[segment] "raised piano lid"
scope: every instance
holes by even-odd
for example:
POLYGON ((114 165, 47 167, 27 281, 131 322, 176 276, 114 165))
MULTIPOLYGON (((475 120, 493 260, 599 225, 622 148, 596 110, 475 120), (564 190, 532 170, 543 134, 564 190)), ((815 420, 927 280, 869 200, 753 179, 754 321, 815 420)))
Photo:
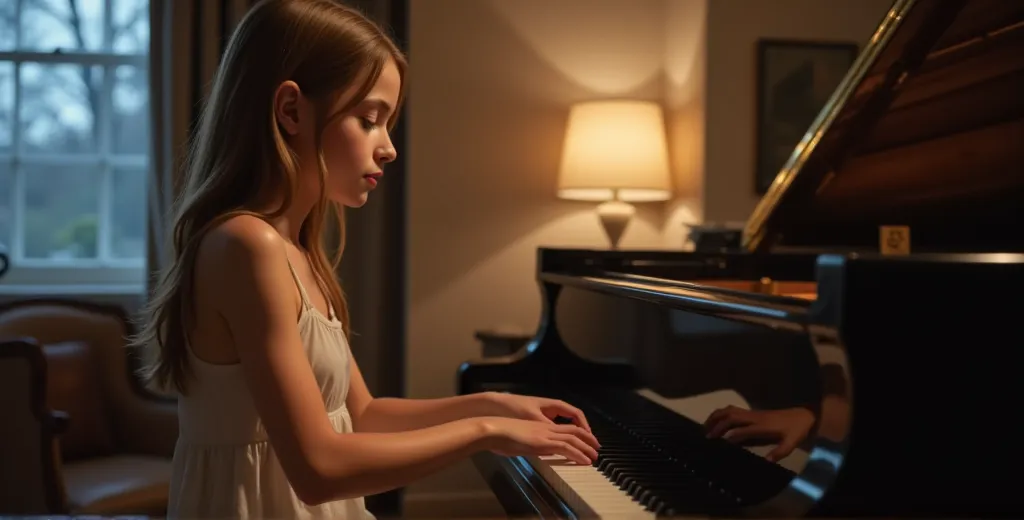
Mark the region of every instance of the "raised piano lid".
POLYGON ((881 226, 908 226, 911 252, 1024 252, 1024 2, 1001 0, 897 0, 777 177, 748 220, 742 239, 744 249, 759 252, 789 250, 834 251, 879 251, 881 226))

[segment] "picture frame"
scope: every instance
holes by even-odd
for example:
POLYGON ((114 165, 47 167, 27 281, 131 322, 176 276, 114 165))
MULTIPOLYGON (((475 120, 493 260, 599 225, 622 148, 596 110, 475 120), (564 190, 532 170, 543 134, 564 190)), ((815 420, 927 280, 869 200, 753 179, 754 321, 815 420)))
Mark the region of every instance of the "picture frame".
POLYGON ((774 39, 759 39, 756 45, 756 114, 755 189, 758 195, 765 194, 780 170, 792 154, 796 146, 846 75, 860 52, 857 43, 774 39))

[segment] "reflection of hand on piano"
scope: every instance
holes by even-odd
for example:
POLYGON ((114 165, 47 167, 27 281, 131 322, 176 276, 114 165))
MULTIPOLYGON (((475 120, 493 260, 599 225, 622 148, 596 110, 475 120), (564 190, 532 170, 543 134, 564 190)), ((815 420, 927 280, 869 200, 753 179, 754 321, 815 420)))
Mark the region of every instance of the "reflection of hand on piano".
POLYGON ((536 421, 496 417, 484 418, 486 446, 490 451, 506 457, 560 455, 579 464, 590 466, 598 455, 597 450, 600 446, 596 438, 588 431, 578 426, 536 421))
POLYGON ((772 461, 777 461, 787 456, 806 439, 815 423, 815 417, 810 410, 800 407, 778 410, 748 410, 732 406, 714 410, 705 423, 708 438, 720 437, 735 443, 744 443, 752 441, 766 441, 778 444, 765 457, 772 461))

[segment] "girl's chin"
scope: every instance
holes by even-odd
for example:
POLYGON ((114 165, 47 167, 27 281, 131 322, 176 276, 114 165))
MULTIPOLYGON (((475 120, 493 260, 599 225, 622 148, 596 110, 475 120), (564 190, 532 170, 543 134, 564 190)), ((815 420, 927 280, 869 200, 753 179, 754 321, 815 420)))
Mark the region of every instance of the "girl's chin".
POLYGON ((342 197, 331 198, 333 202, 340 204, 346 207, 355 208, 362 207, 367 202, 369 193, 365 191, 354 196, 350 194, 342 197))

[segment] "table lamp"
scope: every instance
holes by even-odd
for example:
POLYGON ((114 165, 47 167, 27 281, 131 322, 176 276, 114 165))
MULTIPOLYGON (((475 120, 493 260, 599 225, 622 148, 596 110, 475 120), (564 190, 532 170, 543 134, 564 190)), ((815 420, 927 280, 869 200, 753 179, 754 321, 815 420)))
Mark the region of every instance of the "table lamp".
POLYGON ((558 186, 559 199, 602 202, 597 208, 597 213, 613 249, 617 249, 619 240, 635 212, 632 202, 667 201, 672 194, 663 114, 660 106, 652 102, 620 100, 583 102, 572 106, 568 122, 566 139, 561 159, 558 186))

